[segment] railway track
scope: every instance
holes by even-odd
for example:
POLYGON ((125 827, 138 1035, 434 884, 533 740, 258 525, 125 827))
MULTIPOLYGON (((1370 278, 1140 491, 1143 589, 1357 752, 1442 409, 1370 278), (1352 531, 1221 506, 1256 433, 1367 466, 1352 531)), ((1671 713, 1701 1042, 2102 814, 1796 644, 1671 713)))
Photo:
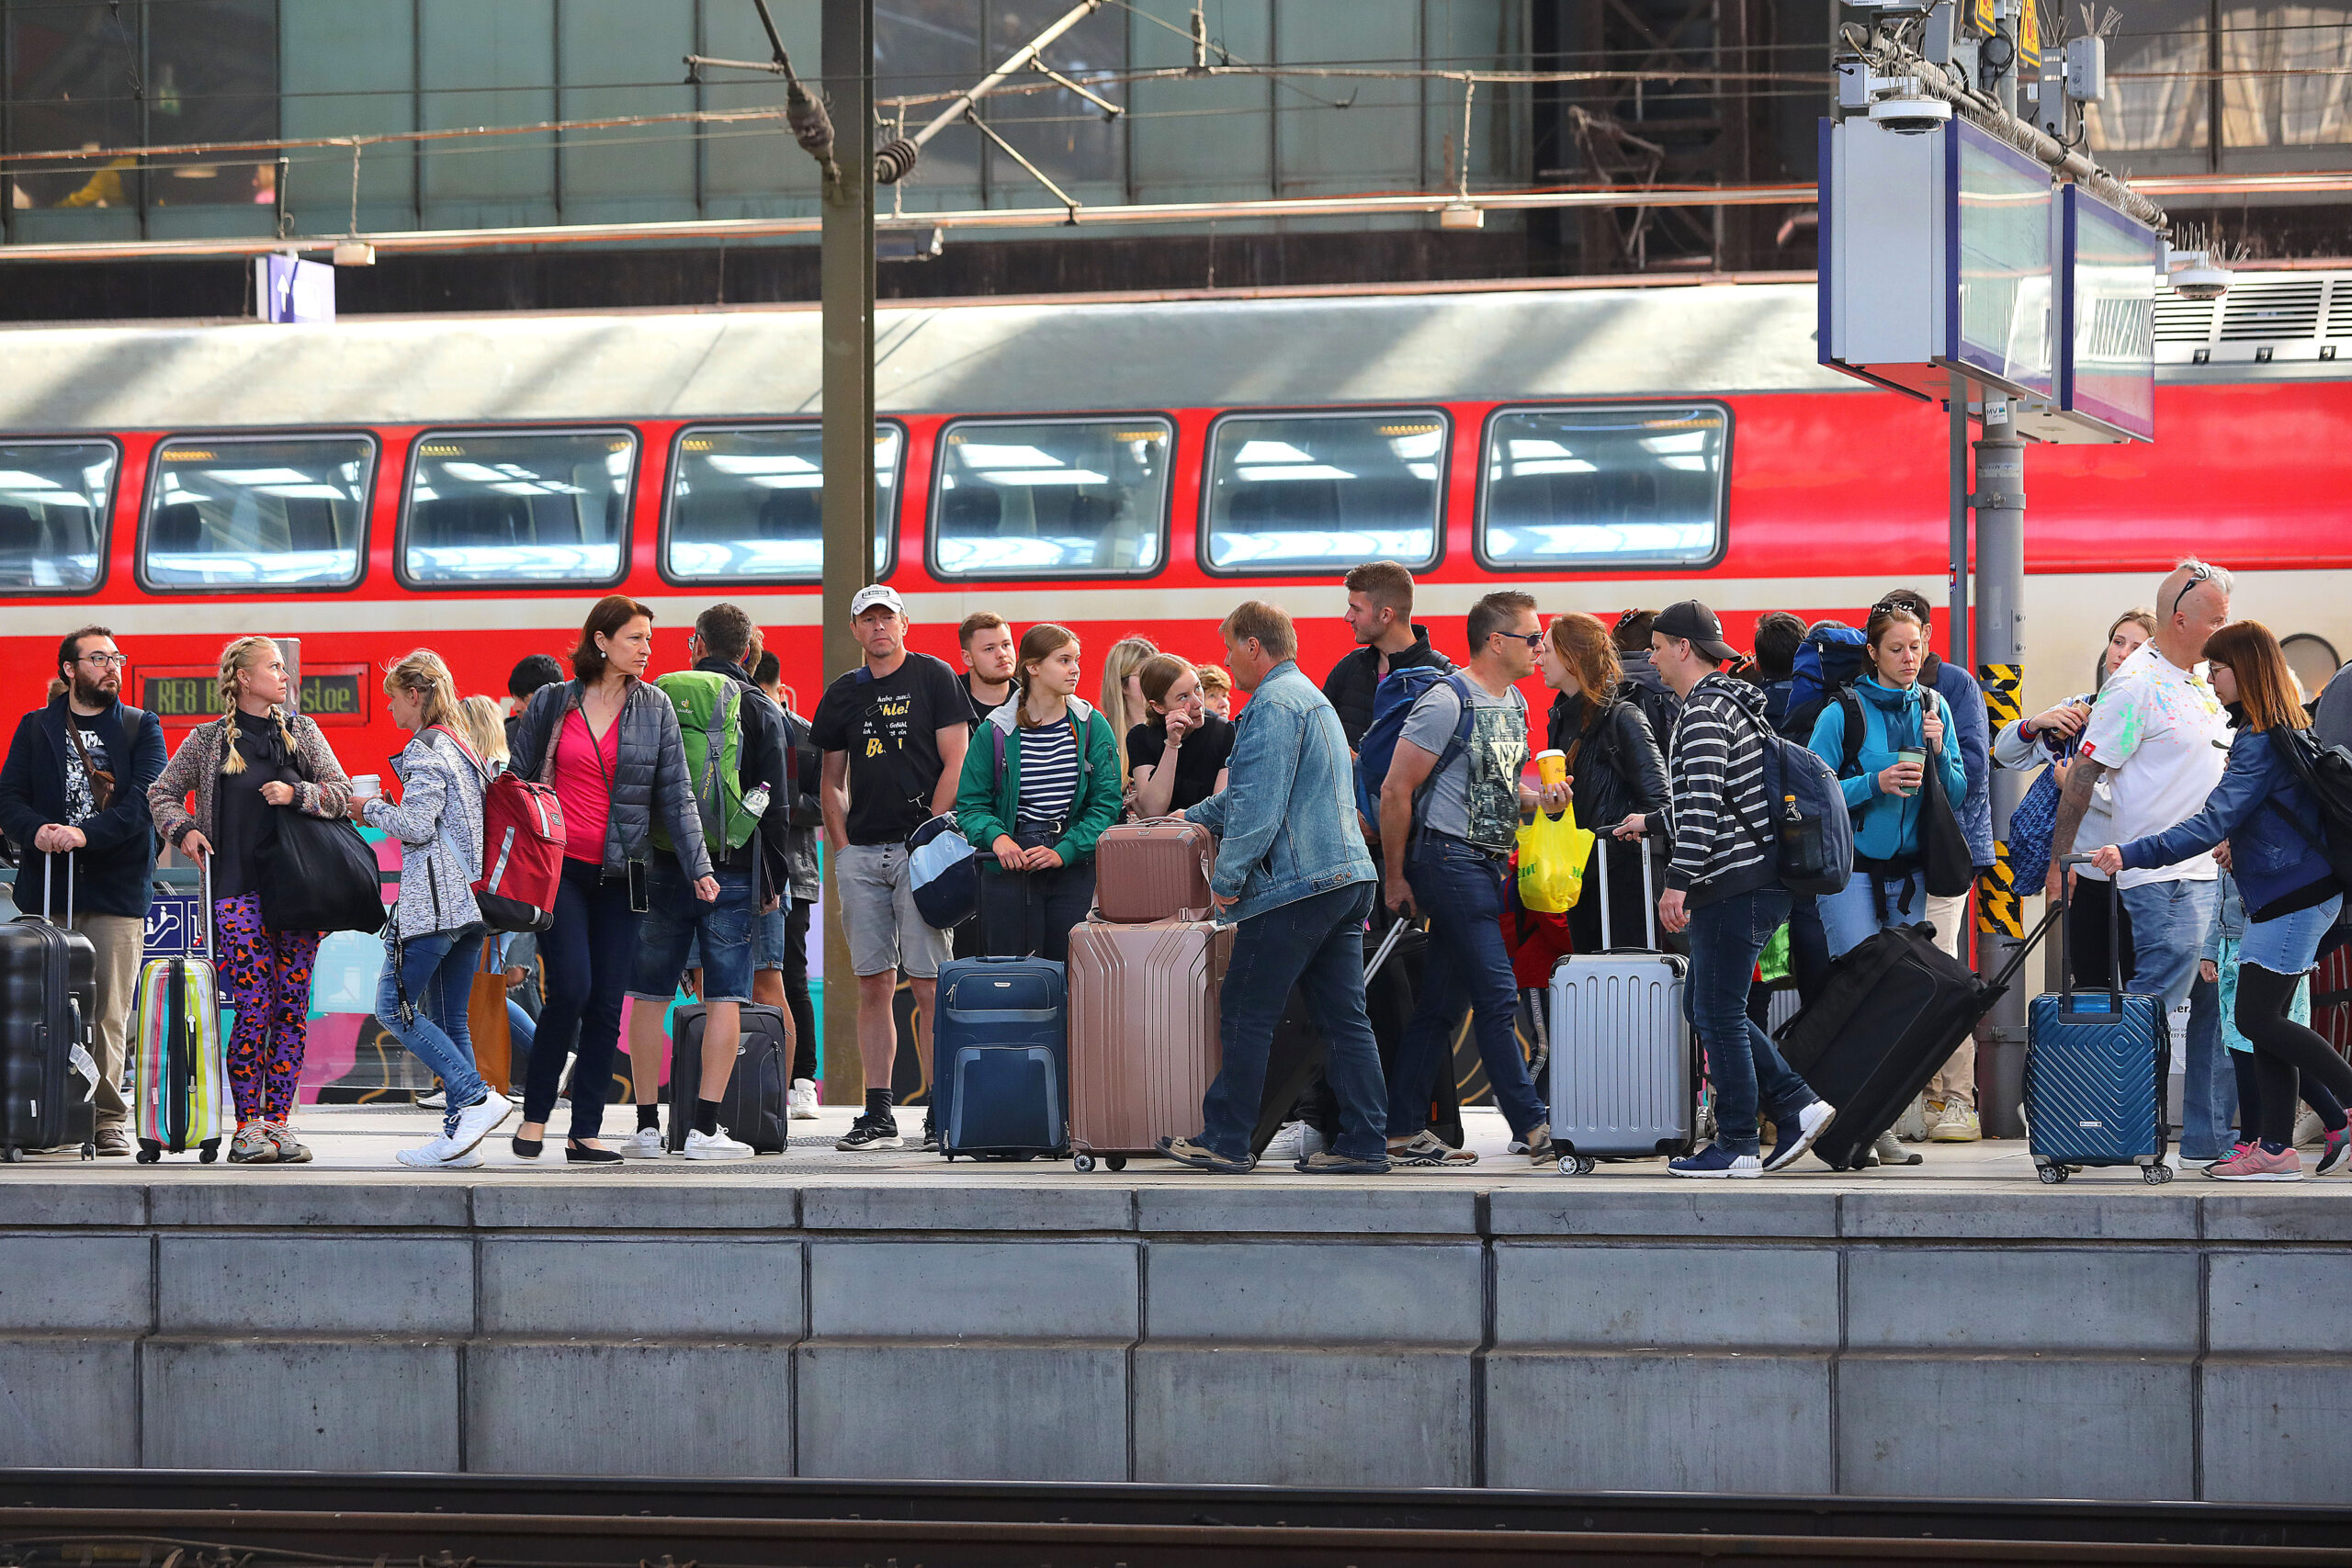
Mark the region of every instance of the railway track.
POLYGON ((688 1483, 528 1478, 0 1471, 0 1568, 1401 1568, 1408 1564, 1712 1564, 1733 1559, 1767 1562, 1947 1564, 2352 1564, 2352 1508, 1544 1494, 1484 1491, 1354 1492, 1272 1488, 937 1483, 688 1483))

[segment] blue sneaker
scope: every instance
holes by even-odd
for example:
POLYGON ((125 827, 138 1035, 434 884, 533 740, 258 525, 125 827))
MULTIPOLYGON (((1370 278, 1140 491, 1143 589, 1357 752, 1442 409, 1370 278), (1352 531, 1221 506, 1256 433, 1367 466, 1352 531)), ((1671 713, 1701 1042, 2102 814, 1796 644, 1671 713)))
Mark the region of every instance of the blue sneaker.
POLYGON ((1690 1156, 1668 1161, 1668 1174, 1678 1177, 1718 1179, 1758 1179, 1763 1172, 1762 1162, 1757 1155, 1735 1155, 1719 1145, 1712 1144, 1690 1156))
POLYGON ((1835 1107, 1817 1100, 1799 1111, 1793 1125, 1784 1121, 1778 1123, 1778 1141, 1770 1157, 1762 1162, 1764 1171, 1774 1172, 1783 1169, 1804 1155, 1834 1121, 1837 1113, 1835 1107))

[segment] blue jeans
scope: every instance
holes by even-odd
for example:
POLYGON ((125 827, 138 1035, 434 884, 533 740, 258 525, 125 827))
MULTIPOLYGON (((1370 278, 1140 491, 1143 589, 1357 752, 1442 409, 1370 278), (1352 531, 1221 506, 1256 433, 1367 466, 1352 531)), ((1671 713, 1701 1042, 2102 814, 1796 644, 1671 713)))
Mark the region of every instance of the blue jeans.
POLYGON ((1419 998, 1399 1049, 1389 1086, 1388 1137, 1408 1139, 1427 1128, 1430 1110, 1430 1087, 1449 1047, 1453 1027, 1466 1008, 1473 1012, 1472 1028, 1496 1100, 1515 1137, 1521 1138, 1548 1121, 1548 1111, 1532 1083, 1517 1037, 1518 985, 1501 936, 1506 864, 1443 834, 1427 832, 1408 863, 1408 878, 1416 905, 1430 918, 1430 943, 1419 998))
POLYGON ((510 1035, 510 1061, 512 1066, 519 1067, 526 1080, 536 1031, 536 1021, 521 1004, 510 996, 505 1002, 510 1035))
POLYGON ((1353 1158, 1385 1156, 1380 1058, 1364 1008, 1363 932, 1374 898, 1374 883, 1349 884, 1263 911, 1238 922, 1219 998, 1222 1066, 1203 1100, 1204 1145, 1229 1159, 1246 1159, 1263 1099, 1272 1038, 1295 987, 1301 989, 1328 1042, 1325 1077, 1338 1101, 1340 1129, 1335 1151, 1353 1158))
POLYGON ((1758 1107, 1770 1110, 1776 1122, 1785 1122, 1819 1098, 1786 1063, 1769 1036, 1750 1021, 1745 1010, 1748 987, 1762 949, 1791 911, 1791 894, 1776 886, 1720 900, 1691 911, 1688 931, 1691 950, 1684 996, 1686 1012, 1702 1044, 1715 1099, 1716 1145, 1735 1155, 1759 1154, 1758 1107))
POLYGON ((2238 1104, 2235 1073, 2222 1046, 2220 986, 2199 976, 2190 988, 2180 1154, 2184 1159, 2217 1158, 2228 1153, 2233 1142, 2229 1133, 2238 1104))
POLYGON ((567 1055, 574 1055, 570 1137, 582 1141, 598 1137, 609 1094, 625 987, 638 943, 639 917, 630 909, 626 878, 604 876, 601 865, 566 857, 550 926, 538 939, 547 978, 547 999, 539 1020, 526 1082, 524 1121, 544 1123, 552 1113, 567 1055))
POLYGON ((1917 924, 1928 919, 1923 873, 1916 870, 1905 875, 1882 877, 1858 864, 1846 887, 1836 894, 1818 897, 1815 901, 1830 956, 1840 957, 1878 931, 1895 924, 1917 924))
POLYGON ((393 966, 389 944, 375 1010, 377 1019, 444 1084, 448 1122, 454 1122, 456 1111, 481 1101, 490 1090, 473 1063, 468 1021, 472 980, 479 964, 485 935, 479 928, 464 931, 438 931, 409 939, 400 944, 398 969, 393 966), (400 996, 403 981, 413 1018, 402 1021, 400 996))
POLYGON ((753 905, 753 870, 750 867, 715 869, 719 893, 714 903, 703 904, 674 856, 661 853, 651 860, 647 879, 648 910, 639 921, 638 945, 628 988, 628 997, 667 1007, 687 968, 697 963, 702 969, 701 1001, 752 1001, 752 933, 757 912, 753 905))
MULTIPOLYGON (((2190 998, 2209 932, 2219 913, 2219 886, 2216 880, 2177 879, 2122 888, 2120 897, 2129 917, 2132 959, 2132 992, 2161 997, 2166 1018, 2190 998)), ((2184 1156, 2208 1157, 2227 1152, 2231 1144, 2219 1129, 2226 1128, 2234 1096, 2234 1075, 2223 1059, 2218 1023, 2199 1030, 2193 1008, 2186 1054, 2182 1115, 2184 1156)))

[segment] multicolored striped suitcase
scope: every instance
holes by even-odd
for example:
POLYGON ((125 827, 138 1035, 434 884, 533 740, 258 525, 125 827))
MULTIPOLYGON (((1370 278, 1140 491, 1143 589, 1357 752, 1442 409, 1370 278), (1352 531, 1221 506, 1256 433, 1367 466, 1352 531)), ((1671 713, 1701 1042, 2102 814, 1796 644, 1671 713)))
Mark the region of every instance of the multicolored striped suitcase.
POLYGON ((132 1110, 140 1163, 156 1163, 164 1154, 197 1150, 202 1163, 217 1159, 230 1099, 220 1021, 217 977, 211 955, 211 902, 208 863, 201 871, 199 912, 206 957, 155 958, 142 964, 130 1027, 130 1048, 135 1063, 132 1110))

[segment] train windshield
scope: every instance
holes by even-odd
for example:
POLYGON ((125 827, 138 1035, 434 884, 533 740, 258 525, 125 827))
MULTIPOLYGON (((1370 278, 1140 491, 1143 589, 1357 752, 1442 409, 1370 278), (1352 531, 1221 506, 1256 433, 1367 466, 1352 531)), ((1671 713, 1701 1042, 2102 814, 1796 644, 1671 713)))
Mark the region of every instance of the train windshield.
POLYGON ((155 588, 342 586, 359 579, 376 454, 375 441, 365 435, 254 438, 181 438, 164 442, 156 449, 141 568, 147 584, 155 588))
POLYGON ((1716 405, 1653 407, 1567 407, 1500 411, 1489 421, 1478 554, 1488 563, 1508 566, 1623 567, 1705 565, 1717 558, 1723 540, 1729 417, 1716 405))
MULTIPOLYGON (((822 572, 822 463, 820 430, 812 426, 689 429, 682 434, 673 468, 665 562, 667 575, 677 581, 752 580, 818 581, 822 572)), ((903 440, 896 425, 876 425, 874 446, 876 510, 876 566, 877 576, 888 568, 888 542, 896 534, 898 478, 903 440)))
POLYGON ((1205 563, 1213 570, 1241 571, 1334 568, 1382 558, 1417 568, 1435 561, 1447 425, 1435 412, 1224 418, 1214 426, 1207 485, 1205 563))
POLYGON ((627 431, 429 433, 418 438, 406 507, 401 568, 409 581, 423 585, 514 582, 610 582, 621 575, 637 442, 627 431))
POLYGON ((104 522, 108 514, 118 463, 117 448, 109 442, 0 444, 0 590, 85 592, 96 585, 102 566, 104 522))
POLYGON ((933 570, 942 577, 1142 574, 1161 565, 1171 426, 1163 419, 1130 417, 1105 421, 959 422, 947 429, 941 443, 933 527, 933 570))

